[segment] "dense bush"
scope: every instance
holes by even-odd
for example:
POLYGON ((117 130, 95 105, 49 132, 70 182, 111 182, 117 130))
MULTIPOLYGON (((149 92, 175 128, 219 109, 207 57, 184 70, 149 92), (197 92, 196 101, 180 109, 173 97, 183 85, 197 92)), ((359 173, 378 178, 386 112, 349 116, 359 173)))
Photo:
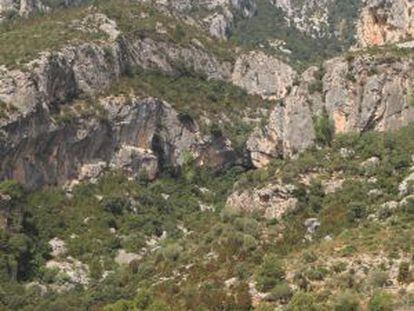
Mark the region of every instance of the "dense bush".
POLYGON ((283 265, 277 257, 272 255, 269 255, 264 258, 263 263, 259 267, 256 273, 256 280, 258 289, 262 291, 268 291, 275 287, 278 284, 284 280, 285 274, 283 265))
POLYGON ((394 310, 394 307, 393 298, 390 294, 382 292, 376 292, 372 297, 369 302, 368 305, 368 310, 371 311, 390 311, 394 310))
POLYGON ((321 309, 320 308, 316 302, 316 300, 314 296, 310 293, 307 293, 300 291, 294 294, 288 305, 286 310, 289 311, 301 311, 305 310, 310 311, 318 311, 321 309))
POLYGON ((372 271, 369 276, 369 282, 371 286, 375 288, 379 288, 383 287, 388 283, 389 279, 389 275, 387 272, 383 271, 372 271))
POLYGON ((360 306, 358 297, 352 292, 348 291, 347 291, 338 295, 335 302, 333 307, 334 311, 358 311, 360 310, 360 306))
POLYGON ((412 278, 412 277, 410 269, 410 263, 406 262, 401 262, 399 266, 398 276, 397 278, 400 283, 405 283, 407 284, 411 282, 412 278))
POLYGON ((317 117, 315 121, 314 122, 314 127, 316 139, 317 143, 323 146, 331 146, 334 136, 335 130, 333 121, 330 118, 326 110, 324 110, 321 116, 317 117))
POLYGON ((269 299, 272 300, 281 301, 279 302, 285 303, 289 301, 289 300, 292 296, 292 290, 289 285, 285 282, 280 282, 271 290, 269 299))

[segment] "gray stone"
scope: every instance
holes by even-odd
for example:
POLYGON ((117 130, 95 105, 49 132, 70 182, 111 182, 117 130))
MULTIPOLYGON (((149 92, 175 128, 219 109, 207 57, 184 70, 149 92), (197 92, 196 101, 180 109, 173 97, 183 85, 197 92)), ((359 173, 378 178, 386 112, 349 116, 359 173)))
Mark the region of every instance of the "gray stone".
POLYGON ((402 0, 365 0, 358 22, 357 31, 357 35, 359 43, 362 47, 394 43, 412 38, 414 34, 414 17, 411 13, 414 7, 414 3, 412 1, 402 0))
POLYGON ((263 98, 272 99, 279 99, 285 97, 288 93, 293 84, 295 78, 297 74, 290 66, 279 60, 279 59, 259 51, 253 51, 249 53, 241 55, 236 61, 231 79, 234 84, 247 90, 248 93, 261 95, 263 98))
POLYGON ((237 191, 233 193, 227 198, 226 207, 233 210, 244 213, 253 213, 257 212, 262 214, 266 219, 280 219, 289 212, 295 211, 298 207, 298 200, 293 196, 294 186, 290 185, 273 184, 260 189, 237 191))
POLYGON ((310 235, 311 234, 315 233, 318 228, 319 228, 321 224, 317 218, 309 218, 305 220, 304 224, 307 229, 307 231, 310 235))

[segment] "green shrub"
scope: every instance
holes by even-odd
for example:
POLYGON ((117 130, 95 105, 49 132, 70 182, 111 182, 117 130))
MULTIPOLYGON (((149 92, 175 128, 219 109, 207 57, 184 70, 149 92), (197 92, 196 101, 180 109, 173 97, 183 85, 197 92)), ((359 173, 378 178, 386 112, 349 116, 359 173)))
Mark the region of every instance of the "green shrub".
POLYGON ((285 274, 284 268, 280 260, 276 256, 272 255, 267 255, 264 259, 263 263, 260 266, 256 274, 256 280, 259 291, 268 291, 275 287, 279 283, 284 280, 285 274))
POLYGON ((332 271, 336 273, 340 273, 346 271, 348 264, 345 262, 338 262, 334 264, 333 263, 331 270, 332 268, 332 271))
MULTIPOLYGON (((130 301, 124 300, 119 300, 113 304, 105 306, 103 309, 105 311, 127 311, 134 310, 133 305, 134 304, 130 301)), ((58 310, 57 308, 56 310, 58 310)))
POLYGON ((331 146, 334 137, 335 129, 333 121, 330 118, 325 108, 324 110, 320 116, 315 119, 314 124, 314 129, 317 143, 323 146, 331 146))
POLYGON ((375 288, 379 288, 383 287, 388 283, 389 277, 388 273, 384 271, 372 271, 370 274, 369 278, 369 282, 371 286, 375 288))
POLYGON ((371 311, 390 311, 394 310, 394 305, 393 298, 390 294, 383 292, 376 292, 370 300, 368 304, 368 310, 371 311))
POLYGON ((211 123, 213 124, 210 127, 210 133, 212 137, 217 139, 223 137, 223 132, 219 124, 215 123, 211 123))
POLYGON ((311 251, 305 251, 303 254, 303 258, 306 263, 312 263, 316 261, 317 259, 317 257, 315 253, 311 251))
POLYGON ((325 196, 325 192, 321 182, 313 180, 312 181, 309 187, 308 204, 310 207, 314 212, 318 212, 321 210, 325 196))
POLYGON ((177 24, 175 28, 174 35, 174 39, 179 42, 183 40, 186 36, 186 33, 184 28, 179 24, 177 24))
POLYGON ((249 270, 247 265, 243 263, 237 263, 234 269, 235 275, 238 279, 243 280, 244 280, 251 276, 251 274, 250 270, 249 270))
POLYGON ((314 80, 308 85, 308 89, 311 95, 317 92, 321 93, 323 90, 323 82, 320 80, 314 80))
POLYGON ((285 282, 282 282, 278 284, 271 290, 269 299, 277 301, 282 301, 280 302, 286 303, 292 296, 292 291, 289 285, 285 282))
POLYGON ((122 214, 125 209, 129 208, 129 203, 125 198, 121 197, 107 197, 109 198, 105 198, 102 202, 102 207, 104 211, 111 213, 115 215, 119 215, 122 214))
POLYGON ((57 276, 59 272, 60 271, 56 268, 52 268, 54 269, 43 267, 44 268, 40 269, 41 279, 44 283, 50 284, 54 282, 55 282, 57 276))
POLYGON ((5 180, 7 181, 0 182, 0 193, 7 195, 8 195, 14 200, 22 198, 24 194, 24 190, 22 186, 17 181, 13 180, 5 180))
POLYGON ((367 215, 367 209, 365 205, 365 204, 358 202, 352 202, 348 205, 347 210, 347 217, 350 222, 355 222, 358 220, 364 219, 367 215))
POLYGON ((273 311, 275 310, 273 305, 266 303, 261 303, 253 310, 260 311, 273 311))
POLYGON ((258 236, 259 232, 259 226, 258 222, 254 219, 245 217, 240 217, 242 218, 237 218, 234 222, 235 227, 239 230, 247 234, 254 236, 258 236))
POLYGON ((317 304, 315 298, 312 294, 299 291, 294 294, 287 307, 286 311, 318 311, 321 309, 320 308, 317 304))
POLYGON ((249 251, 253 251, 257 248, 258 244, 258 242, 253 236, 246 234, 245 234, 243 238, 243 243, 242 247, 244 251, 249 252, 249 251))
POLYGON ((311 280, 318 281, 322 281, 328 273, 328 271, 326 268, 322 267, 315 267, 310 269, 306 272, 306 274, 307 278, 311 280))
POLYGON ((337 297, 333 307, 334 311, 359 311, 360 309, 359 300, 357 296, 352 292, 348 291, 346 291, 337 297))
POLYGON ((225 207, 220 213, 220 217, 222 221, 226 223, 231 222, 235 220, 239 214, 239 213, 237 210, 230 208, 225 207))
POLYGON ((399 266, 398 276, 397 278, 400 283, 406 283, 406 284, 410 283, 411 279, 410 264, 411 263, 405 262, 401 262, 399 266))
POLYGON ((169 262, 177 262, 180 256, 183 251, 183 248, 177 244, 170 244, 166 246, 161 250, 164 260, 165 260, 169 262))

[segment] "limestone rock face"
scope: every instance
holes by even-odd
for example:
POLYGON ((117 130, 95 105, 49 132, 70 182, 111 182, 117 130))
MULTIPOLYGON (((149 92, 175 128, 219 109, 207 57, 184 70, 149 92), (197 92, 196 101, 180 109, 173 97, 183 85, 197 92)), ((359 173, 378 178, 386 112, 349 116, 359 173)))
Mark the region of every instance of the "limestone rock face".
POLYGON ((207 17, 204 21, 209 25, 209 31, 211 35, 218 38, 225 39, 228 37, 231 30, 231 22, 233 18, 233 16, 231 12, 227 10, 223 13, 225 14, 217 13, 216 13, 207 17))
POLYGON ((308 148, 313 142, 314 138, 312 114, 309 104, 305 95, 300 93, 304 90, 295 87, 291 95, 287 97, 284 104, 278 104, 273 110, 270 115, 268 124, 263 127, 258 127, 250 137, 247 143, 247 148, 250 152, 251 159, 254 166, 259 167, 266 166, 271 159, 286 156, 291 156, 308 148))
POLYGON ((200 159, 200 165, 216 167, 227 164, 234 158, 232 150, 212 140, 202 137, 196 124, 190 125, 181 123, 176 112, 166 103, 153 98, 125 98, 110 97, 99 100, 99 105, 105 113, 105 118, 94 117, 86 119, 74 114, 71 119, 60 124, 46 108, 38 106, 24 117, 12 121, 1 127, 4 135, 0 141, 1 150, 0 171, 1 178, 10 178, 18 180, 29 188, 35 188, 48 184, 62 184, 72 179, 86 179, 97 178, 105 167, 121 169, 128 175, 136 176, 144 172, 152 180, 163 165, 179 166, 188 154, 192 154, 194 158, 200 159), (209 153, 214 154, 214 158, 202 161, 209 153), (212 150, 204 154, 205 149, 212 150))
POLYGON ((363 47, 369 46, 382 45, 412 39, 414 34, 414 16, 413 12, 414 4, 411 0, 365 0, 364 8, 362 10, 358 23, 357 32, 359 44, 363 47))
POLYGON ((315 135, 313 125, 313 119, 319 116, 323 110, 327 111, 334 124, 336 133, 361 132, 371 130, 382 131, 393 130, 406 125, 414 119, 414 109, 411 105, 411 91, 414 80, 413 70, 414 62, 408 58, 392 59, 362 55, 351 60, 340 57, 329 60, 325 62, 322 69, 311 68, 302 74, 299 85, 292 87, 290 92, 271 112, 267 125, 258 127, 251 136, 247 144, 253 164, 257 167, 264 166, 273 158, 293 155, 304 150, 314 144, 315 135))
POLYGON ((234 24, 236 14, 245 18, 250 18, 256 13, 256 0, 203 0, 199 1, 189 0, 172 0, 168 1, 164 0, 140 0, 141 2, 154 4, 156 9, 168 14, 178 17, 184 21, 202 29, 206 30, 214 37, 225 40, 230 36, 232 28, 234 24))
POLYGON ((249 94, 256 94, 260 95, 264 98, 273 99, 280 99, 287 95, 289 90, 292 86, 297 73, 288 65, 276 58, 259 51, 253 51, 249 53, 241 55, 236 61, 232 76, 232 82, 236 85, 241 87, 247 90, 249 94))
POLYGON ((90 42, 64 47, 57 51, 46 52, 36 59, 18 69, 8 69, 0 65, 0 101, 2 109, 7 109, 0 117, 0 179, 14 178, 32 189, 47 184, 61 184, 74 179, 96 179, 107 168, 121 169, 133 177, 144 172, 152 180, 163 165, 179 166, 187 154, 193 155, 199 165, 207 165, 216 168, 226 166, 234 160, 234 152, 225 138, 202 137, 196 123, 181 123, 176 111, 168 104, 153 98, 124 97, 120 98, 110 97, 98 99, 96 104, 74 99, 83 94, 95 96, 116 82, 130 67, 139 66, 145 69, 156 70, 171 74, 182 70, 182 65, 209 78, 227 80, 230 76, 230 65, 221 63, 213 56, 195 45, 181 46, 168 42, 133 36, 124 37, 118 30, 115 23, 102 14, 90 14, 80 24, 106 32, 109 37, 108 41, 97 43, 90 42), (89 111, 92 117, 86 117, 73 106, 89 111))
POLYGON ((349 62, 342 58, 336 58, 325 63, 326 74, 323 79, 323 87, 325 94, 325 106, 335 123, 336 132, 360 132, 371 130, 383 131, 396 129, 414 120, 414 110, 410 104, 411 96, 411 88, 414 77, 412 71, 414 64, 410 59, 385 59, 366 56, 361 56, 349 62))
POLYGON ((229 196, 226 203, 226 207, 243 213, 253 213, 258 212, 268 219, 280 219, 286 214, 295 210, 298 206, 298 202, 296 198, 294 198, 292 194, 295 188, 293 185, 272 184, 264 188, 259 189, 247 190, 240 192, 235 192, 229 196))

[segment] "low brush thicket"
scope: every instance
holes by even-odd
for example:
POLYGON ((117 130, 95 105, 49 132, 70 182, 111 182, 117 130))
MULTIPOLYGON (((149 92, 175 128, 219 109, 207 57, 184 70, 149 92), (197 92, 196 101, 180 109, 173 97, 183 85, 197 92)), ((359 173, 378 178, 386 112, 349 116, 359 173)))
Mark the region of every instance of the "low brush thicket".
POLYGON ((361 136, 349 135, 336 137, 329 147, 307 151, 296 159, 274 161, 267 169, 246 172, 236 167, 224 173, 215 173, 194 168, 190 163, 181 171, 172 171, 151 183, 144 179, 130 180, 115 172, 109 173, 96 184, 85 183, 75 187, 70 195, 56 187, 28 194, 14 181, 0 183, 0 192, 12 199, 1 211, 7 221, 1 232, 0 264, 1 302, 3 310, 89 310, 103 307, 107 310, 252 310, 249 285, 268 294, 258 310, 266 310, 266 306, 280 305, 287 310, 302 310, 304 304, 310 310, 362 310, 366 304, 370 310, 387 310, 397 302, 403 301, 389 295, 387 289, 391 280, 386 262, 366 272, 365 279, 356 278, 355 261, 359 254, 386 254, 391 262, 397 261, 398 284, 408 284, 412 281, 410 256, 413 252, 412 242, 414 218, 410 201, 404 208, 392 210, 386 219, 371 220, 383 203, 401 199, 397 187, 407 174, 412 164, 414 125, 393 133, 368 133, 361 136), (299 210, 277 221, 264 220, 260 215, 244 215, 225 207, 226 198, 232 191, 259 187, 282 179, 296 185, 295 195, 300 205, 299 210), (69 255, 89 265, 91 281, 87 289, 79 285, 58 294, 51 289, 44 296, 34 287, 23 287, 24 282, 39 282, 48 286, 67 283, 67 276, 44 267, 50 258, 48 240, 58 236, 66 242, 69 255), (120 249, 139 254, 145 248, 147 253, 125 266, 118 266, 114 260, 120 249), (336 174, 345 180, 335 193, 324 193, 325 179, 336 174), (322 224, 309 241, 305 239, 307 233, 303 223, 309 217, 317 217, 322 224), (377 166, 368 168, 360 163, 374 156, 381 160, 377 166), (308 184, 302 182, 304 175, 318 173, 319 179, 308 184), (200 203, 212 207, 210 212, 200 212, 200 203), (375 197, 366 194, 374 188, 382 193, 375 197), (150 252, 149 240, 156 240, 157 246, 150 252), (322 284, 324 291, 316 290, 313 284, 322 284), (375 184, 366 180, 376 178, 375 184), (353 150, 344 155, 344 149, 353 150))

